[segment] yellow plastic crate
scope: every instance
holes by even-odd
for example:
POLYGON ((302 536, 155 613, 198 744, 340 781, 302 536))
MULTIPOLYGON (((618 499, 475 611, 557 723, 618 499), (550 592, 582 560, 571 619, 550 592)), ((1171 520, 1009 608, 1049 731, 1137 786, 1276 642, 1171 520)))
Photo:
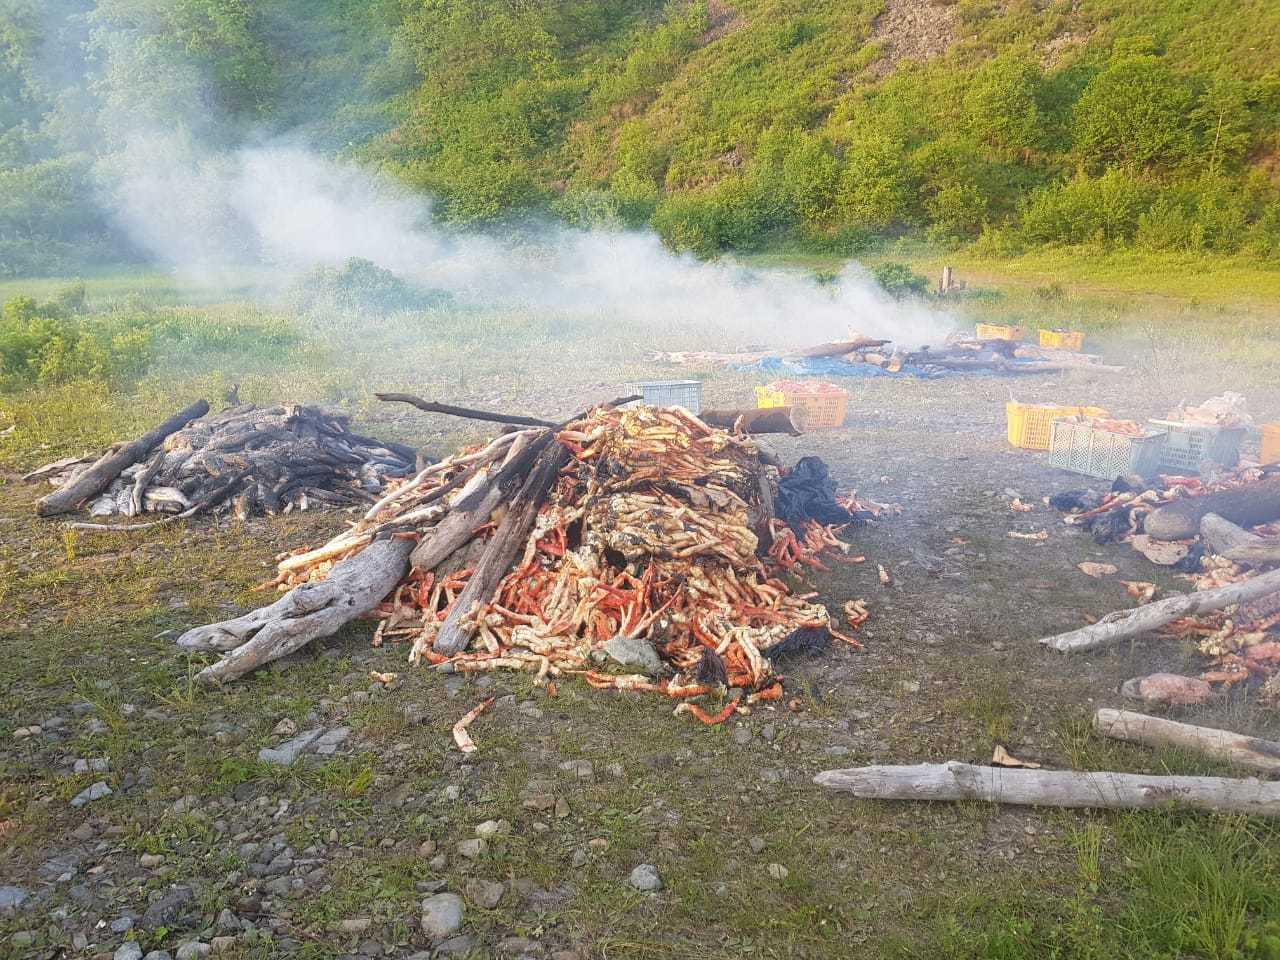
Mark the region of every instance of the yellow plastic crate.
POLYGON ((757 408, 766 409, 787 406, 791 407, 793 424, 801 431, 838 428, 844 423, 847 407, 848 393, 841 388, 825 383, 800 383, 793 381, 776 381, 768 385, 756 387, 757 408))
POLYGON ((1008 426, 1008 440, 1011 445, 1023 449, 1050 450, 1052 425, 1055 419, 1079 416, 1098 417, 1108 416, 1108 411, 1101 407, 1022 403, 1010 401, 1006 406, 1008 426))
POLYGON ((976 338, 980 340, 988 340, 997 339, 1013 341, 1020 341, 1024 339, 1026 334, 1026 328, 1022 326, 1016 326, 982 323, 977 323, 976 328, 976 338))
POLYGON ((1260 459, 1263 464, 1273 463, 1280 463, 1280 422, 1262 425, 1262 438, 1260 459))
POLYGON ((1043 347, 1064 349, 1078 352, 1083 350, 1084 340, 1084 333, 1079 331, 1060 331, 1045 329, 1039 329, 1039 345, 1043 347))

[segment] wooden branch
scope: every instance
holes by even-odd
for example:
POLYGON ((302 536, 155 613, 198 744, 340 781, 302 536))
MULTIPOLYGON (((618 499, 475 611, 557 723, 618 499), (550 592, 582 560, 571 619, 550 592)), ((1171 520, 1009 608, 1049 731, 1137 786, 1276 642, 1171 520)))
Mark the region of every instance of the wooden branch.
POLYGON ((1242 546, 1261 542, 1262 538, 1215 514, 1209 513, 1202 518, 1200 524, 1200 533, 1206 547, 1213 554, 1224 555, 1230 550, 1242 546))
POLYGON ((877 766, 825 771, 814 777, 817 785, 871 799, 955 801, 974 800, 1005 804, 1083 808, 1131 809, 1157 809, 1172 806, 1211 811, 1226 811, 1265 816, 1280 816, 1280 784, 1249 779, 1179 776, 1153 776, 1108 772, 1085 772, 975 766, 954 761, 943 764, 922 764, 911 766, 877 766))
POLYGON ((1194 497, 1182 498, 1153 511, 1145 518, 1144 531, 1152 537, 1163 540, 1179 540, 1194 537, 1200 530, 1200 524, 1206 514, 1213 513, 1245 528, 1280 517, 1280 475, 1251 484, 1194 497))
POLYGON ((491 601, 500 583, 525 545, 543 501, 569 456, 568 448, 555 441, 542 451, 487 547, 476 569, 459 595, 438 634, 433 646, 434 652, 447 657, 458 653, 466 648, 477 627, 473 618, 478 609, 491 601))
POLYGON ((471 539, 478 528, 488 522, 493 512, 504 499, 504 490, 491 478, 487 478, 476 489, 468 491, 451 506, 449 512, 437 525, 426 531, 411 555, 410 562, 414 569, 431 570, 471 539))
POLYGON ((837 356, 871 347, 883 346, 891 341, 883 339, 878 339, 865 336, 859 334, 848 339, 823 343, 786 354, 789 357, 816 358, 837 356))
POLYGON ((231 650, 224 658, 202 670, 195 679, 203 685, 214 685, 231 681, 265 664, 297 650, 316 639, 333 634, 349 622, 373 610, 405 576, 413 541, 408 539, 386 539, 373 542, 361 552, 336 564, 324 581, 300 585, 272 604, 235 619, 191 629, 178 638, 178 645, 191 650, 231 650))
POLYGON ((130 494, 130 516, 137 515, 142 512, 145 492, 146 488, 159 470, 164 460, 164 450, 157 450, 152 455, 146 466, 136 475, 130 494))
POLYGON ((379 401, 407 403, 425 412, 442 414, 480 421, 531 426, 554 427, 556 423, 536 418, 483 411, 431 401, 427 401, 410 394, 386 392, 374 394, 379 401))
POLYGON ((699 419, 710 426, 731 431, 738 427, 746 434, 759 434, 780 433, 798 436, 802 432, 797 429, 792 420, 790 407, 779 407, 775 408, 753 409, 702 410, 698 415, 699 419))
POLYGON ((1271 774, 1280 774, 1280 742, 1251 737, 1224 730, 1202 727, 1126 710, 1104 708, 1096 711, 1093 721, 1094 732, 1109 738, 1149 746, 1169 746, 1188 750, 1271 774))
POLYGON ((1062 652, 1076 652, 1095 649, 1154 630, 1172 621, 1270 595, 1280 591, 1280 569, 1243 581, 1189 594, 1180 594, 1133 609, 1111 613, 1092 625, 1043 639, 1039 642, 1062 652))
POLYGON ((39 516, 51 516, 76 510, 87 500, 105 490, 122 471, 146 457, 159 443, 191 421, 205 415, 210 408, 206 400, 200 400, 170 417, 151 431, 128 443, 112 448, 90 467, 70 482, 36 502, 36 511, 39 516))

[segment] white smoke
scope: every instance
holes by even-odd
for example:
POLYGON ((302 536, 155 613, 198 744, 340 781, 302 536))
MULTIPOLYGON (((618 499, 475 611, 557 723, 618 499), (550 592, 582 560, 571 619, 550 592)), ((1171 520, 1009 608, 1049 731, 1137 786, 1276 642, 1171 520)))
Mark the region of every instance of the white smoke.
POLYGON ((950 317, 921 303, 899 302, 885 294, 862 267, 850 263, 835 281, 824 285, 797 271, 751 269, 729 262, 703 262, 668 251, 652 232, 588 230, 548 224, 530 241, 508 244, 486 235, 460 232, 433 224, 430 201, 355 165, 325 159, 296 144, 278 143, 207 156, 179 134, 135 136, 114 160, 113 209, 137 245, 191 281, 221 283, 268 275, 282 288, 316 267, 341 265, 351 258, 366 259, 422 287, 449 292, 457 303, 537 309, 595 316, 605 322, 644 325, 658 321, 667 329, 725 328, 760 342, 797 346, 858 331, 909 346, 938 340, 955 327, 950 317))

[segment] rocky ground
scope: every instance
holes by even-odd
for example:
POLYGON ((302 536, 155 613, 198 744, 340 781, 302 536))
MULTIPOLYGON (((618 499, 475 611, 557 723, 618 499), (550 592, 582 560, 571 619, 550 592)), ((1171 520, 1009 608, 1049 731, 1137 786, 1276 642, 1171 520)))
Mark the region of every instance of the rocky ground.
MULTIPOLYGON (((861 653, 840 647, 787 673, 794 707, 761 708, 718 729, 694 725, 656 698, 602 692, 564 682, 553 700, 523 676, 445 677, 406 667, 403 647, 371 648, 367 624, 220 692, 197 691, 189 682, 197 667, 171 644, 180 630, 265 601, 251 592, 279 550, 326 538, 341 520, 331 515, 195 523, 134 537, 77 538, 31 515, 32 490, 9 479, 0 490, 5 585, 0 587, 0 941, 7 956, 182 960, 204 957, 648 957, 964 955, 948 923, 974 924, 1026 898, 1063 904, 1073 895, 1105 914, 1118 903, 1087 867, 1092 850, 1104 876, 1128 877, 1121 820, 1077 812, 857 802, 819 792, 809 781, 818 770, 868 762, 987 761, 995 744, 1053 767, 1209 771, 1202 761, 1101 742, 1087 732, 1093 708, 1119 704, 1118 683, 1142 671, 1195 664, 1192 651, 1159 639, 1070 659, 1043 651, 1035 639, 1129 603, 1119 578, 1175 583, 1125 546, 1100 547, 1062 524, 1040 498, 1081 482, 1004 443, 1004 379, 857 381, 844 429, 777 442, 784 460, 814 452, 828 459, 842 487, 903 506, 903 515, 851 532, 869 562, 817 577, 813 585, 833 606, 861 596, 871 607, 861 653), (471 728, 480 751, 462 756, 447 731, 462 714, 488 695, 498 700, 471 728), (1102 582, 1078 573, 1078 561, 1107 559, 1122 573, 1102 582), (1049 531, 1045 542, 1011 540, 1008 531, 1049 531), (1008 508, 1015 495, 1036 506, 1024 515, 1008 508), (399 673, 390 685, 371 680, 370 670, 399 673)), ((1021 399, 1101 399, 1134 415, 1160 415, 1192 382, 1077 374, 1015 385, 1021 399)), ((1175 715, 1252 732, 1280 733, 1280 720, 1241 690, 1175 715)), ((707 381, 707 404, 741 397, 749 379, 719 372, 707 381)), ((565 384, 565 405, 600 394, 598 382, 565 384)), ((379 414, 409 435, 421 416, 396 410, 379 414)))

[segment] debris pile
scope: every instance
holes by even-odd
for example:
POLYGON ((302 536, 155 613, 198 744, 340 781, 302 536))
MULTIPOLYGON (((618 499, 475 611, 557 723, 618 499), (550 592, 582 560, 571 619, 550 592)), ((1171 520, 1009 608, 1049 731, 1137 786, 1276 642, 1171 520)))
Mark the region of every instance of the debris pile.
MULTIPOLYGON (((1150 481, 1121 478, 1106 495, 1091 491, 1072 491, 1050 498, 1050 505, 1069 513, 1065 522, 1088 529, 1099 543, 1128 542, 1155 564, 1173 568, 1192 585, 1193 597, 1208 597, 1267 576, 1263 571, 1280 565, 1280 470, 1264 467, 1243 467, 1212 478, 1162 476, 1150 481), (1180 533, 1190 534, 1176 539, 1162 539, 1180 533)), ((1190 609, 1159 624, 1164 633, 1193 641, 1211 663, 1199 680, 1206 682, 1187 694, 1207 698, 1209 682, 1231 685, 1256 677, 1263 681, 1263 695, 1280 701, 1280 589, 1237 602, 1215 605, 1202 600, 1190 605, 1190 609)), ((1151 603, 1156 592, 1153 584, 1125 583, 1140 604, 1151 603)), ((1143 700, 1163 697, 1141 692, 1143 700)), ((1182 702, 1170 695, 1161 702, 1182 702)), ((1143 680, 1168 681, 1161 675, 1143 680)))
MULTIPOLYGON (((100 476, 92 491, 65 506, 72 508, 86 502, 91 515, 132 517, 145 513, 188 517, 198 512, 233 511, 240 518, 262 513, 273 514, 316 506, 346 507, 375 501, 390 479, 402 478, 415 469, 416 451, 403 445, 380 441, 351 432, 348 417, 342 412, 292 404, 264 407, 239 403, 216 414, 196 416, 135 453, 110 476, 100 476)), ((120 461, 122 448, 113 448, 97 461, 69 460, 51 464, 28 475, 27 480, 48 479, 62 491, 73 490, 109 460, 120 461)))
MULTIPOLYGON (((767 463, 754 439, 709 427, 683 408, 601 407, 556 429, 536 428, 510 432, 423 470, 388 493, 348 530, 318 549, 283 556, 274 585, 291 592, 271 609, 185 634, 178 642, 193 648, 238 650, 205 671, 207 680, 228 680, 265 660, 243 648, 276 644, 280 636, 263 639, 263 623, 295 642, 313 604, 303 600, 286 609, 291 596, 330 588, 379 546, 383 554, 368 565, 381 564, 392 584, 365 608, 380 619, 373 642, 409 641, 411 662, 428 662, 443 672, 528 671, 551 690, 561 677, 580 677, 594 687, 654 692, 679 701, 677 711, 716 724, 757 702, 781 699, 780 658, 823 650, 833 637, 857 646, 812 594, 797 594, 777 573, 823 563, 822 556, 861 562, 836 535, 845 524, 875 516, 886 508, 849 499, 841 506, 822 462, 808 457, 779 488, 779 471, 767 463)), ((851 629, 867 618, 865 605, 851 604, 846 618, 851 629)))

